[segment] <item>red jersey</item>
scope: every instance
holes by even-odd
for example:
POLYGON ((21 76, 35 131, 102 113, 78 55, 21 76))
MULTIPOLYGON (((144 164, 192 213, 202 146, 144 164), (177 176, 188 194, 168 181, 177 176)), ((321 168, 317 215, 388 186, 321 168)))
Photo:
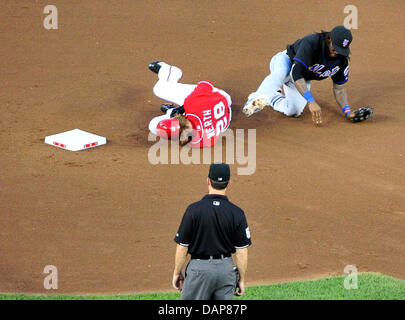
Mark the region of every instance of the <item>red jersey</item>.
POLYGON ((185 116, 192 124, 194 130, 192 139, 188 144, 190 147, 195 148, 211 147, 216 143, 221 133, 222 133, 228 128, 231 121, 231 114, 230 101, 228 101, 227 97, 217 90, 210 81, 203 81, 198 83, 193 92, 185 99, 184 104, 185 116))

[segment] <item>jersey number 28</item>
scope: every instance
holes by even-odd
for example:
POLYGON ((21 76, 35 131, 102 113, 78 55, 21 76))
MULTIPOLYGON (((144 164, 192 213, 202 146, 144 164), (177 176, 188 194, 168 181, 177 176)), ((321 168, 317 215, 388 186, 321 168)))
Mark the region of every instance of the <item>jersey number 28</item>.
POLYGON ((214 117, 217 121, 216 126, 216 134, 217 136, 220 135, 223 130, 227 127, 228 121, 227 116, 226 118, 225 113, 226 107, 222 101, 220 102, 214 106, 213 110, 214 112, 214 117))

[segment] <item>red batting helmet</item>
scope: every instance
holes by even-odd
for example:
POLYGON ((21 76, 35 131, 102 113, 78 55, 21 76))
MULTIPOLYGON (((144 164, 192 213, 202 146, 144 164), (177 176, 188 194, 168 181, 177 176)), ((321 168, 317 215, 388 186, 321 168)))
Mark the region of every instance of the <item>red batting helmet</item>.
POLYGON ((158 123, 157 128, 157 135, 161 137, 172 139, 174 138, 178 138, 180 135, 180 123, 177 119, 173 118, 163 120, 158 123))

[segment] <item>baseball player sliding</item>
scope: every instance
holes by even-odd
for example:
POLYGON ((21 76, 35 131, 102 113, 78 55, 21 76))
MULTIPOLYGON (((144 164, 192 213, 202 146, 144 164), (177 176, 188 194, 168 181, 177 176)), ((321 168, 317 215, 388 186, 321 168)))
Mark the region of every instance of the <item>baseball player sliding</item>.
POLYGON ((255 92, 249 95, 248 100, 243 108, 243 112, 248 117, 261 110, 266 106, 270 106, 275 110, 289 116, 299 117, 307 104, 312 115, 312 120, 317 124, 322 123, 322 117, 321 108, 311 93, 311 80, 319 81, 331 77, 333 81, 333 87, 335 98, 345 117, 352 122, 359 122, 367 119, 373 114, 373 108, 365 107, 352 111, 348 101, 345 85, 349 77, 349 57, 350 51, 349 47, 352 41, 352 32, 343 26, 337 26, 330 32, 323 32, 308 35, 292 44, 287 46, 287 49, 274 55, 270 62, 270 74, 263 81, 255 92))
POLYGON ((153 133, 161 137, 172 139, 179 139, 181 145, 188 145, 193 148, 211 147, 215 144, 221 134, 228 128, 231 121, 231 98, 227 93, 222 90, 215 88, 211 82, 207 81, 202 81, 195 85, 179 83, 178 81, 182 78, 183 73, 178 67, 170 65, 164 62, 157 61, 149 64, 149 69, 158 74, 158 80, 153 89, 154 94, 158 97, 162 99, 178 105, 177 107, 172 104, 163 104, 160 109, 164 114, 151 120, 149 124, 149 130, 153 133))

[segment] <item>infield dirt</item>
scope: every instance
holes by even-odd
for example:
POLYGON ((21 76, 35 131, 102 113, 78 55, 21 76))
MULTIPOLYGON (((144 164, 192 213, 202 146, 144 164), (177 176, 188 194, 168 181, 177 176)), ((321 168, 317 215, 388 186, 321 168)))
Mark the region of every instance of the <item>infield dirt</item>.
POLYGON ((246 99, 268 73, 268 65, 272 56, 300 37, 344 23, 346 1, 249 1, 162 1, 130 0, 108 1, 88 0, 54 1, 59 17, 57 30, 46 30, 43 25, 45 1, 7 1, 0 2, 1 73, 0 110, 0 292, 49 293, 43 286, 45 265, 58 267, 58 293, 116 293, 171 290, 175 245, 173 239, 187 204, 201 199, 206 192, 207 165, 151 165, 147 155, 152 144, 147 139, 150 118, 160 114, 159 107, 162 102, 151 92, 157 76, 147 69, 149 61, 160 60, 182 67, 184 84, 208 79, 233 97, 233 116, 230 129, 256 129, 257 157, 255 174, 246 176, 236 174, 237 165, 232 165, 232 184, 228 193, 230 200, 244 209, 250 226, 253 244, 249 252, 248 285, 342 274, 346 265, 356 265, 360 272, 373 271, 405 279, 405 199, 404 58, 400 30, 404 30, 405 1, 350 1, 358 8, 359 24, 353 35, 348 92, 352 108, 367 105, 375 107, 373 119, 353 125, 344 119, 335 102, 330 80, 313 83, 312 92, 323 108, 324 125, 315 127, 307 109, 300 118, 287 118, 269 108, 247 119, 240 111, 246 99), (76 128, 107 137, 108 145, 76 153, 54 148, 44 143, 43 137, 76 128))

